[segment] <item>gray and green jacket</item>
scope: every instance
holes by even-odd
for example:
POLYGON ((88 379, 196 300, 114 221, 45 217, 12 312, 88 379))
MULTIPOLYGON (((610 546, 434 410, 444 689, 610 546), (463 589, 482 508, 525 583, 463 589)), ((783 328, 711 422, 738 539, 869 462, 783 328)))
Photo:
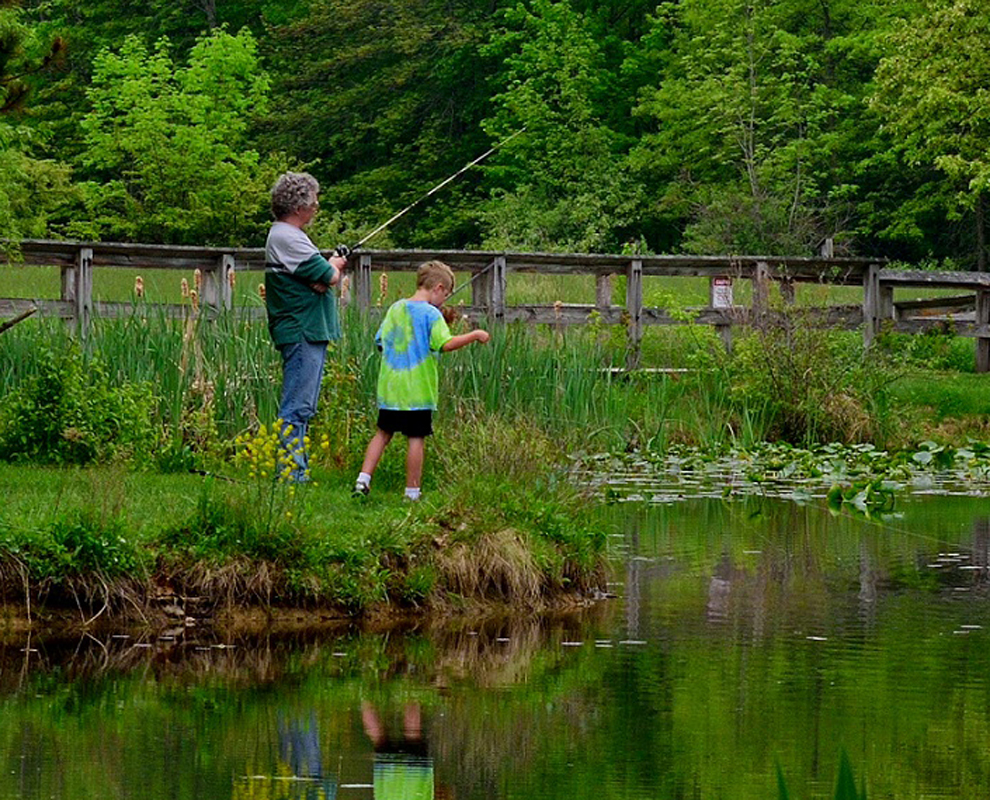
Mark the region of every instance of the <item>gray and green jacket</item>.
POLYGON ((284 222, 275 222, 269 232, 266 244, 266 271, 265 280, 268 326, 272 340, 277 347, 300 342, 319 342, 339 339, 341 334, 336 295, 332 290, 322 294, 309 287, 313 283, 330 284, 336 273, 335 269, 321 254, 306 234, 299 228, 284 222))

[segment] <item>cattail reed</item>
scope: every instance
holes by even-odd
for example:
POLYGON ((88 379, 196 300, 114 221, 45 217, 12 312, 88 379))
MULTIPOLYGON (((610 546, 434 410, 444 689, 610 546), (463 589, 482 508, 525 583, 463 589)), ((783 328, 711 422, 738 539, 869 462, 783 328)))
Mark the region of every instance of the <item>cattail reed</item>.
POLYGON ((140 275, 135 277, 134 288, 134 293, 136 297, 140 299, 144 297, 144 284, 143 279, 140 275))
POLYGON ((340 301, 342 306, 346 307, 350 302, 350 275, 344 275, 341 280, 340 285, 340 301))
POLYGON ((377 305, 380 307, 384 304, 388 289, 388 274, 383 272, 379 279, 379 297, 377 305))
POLYGON ((180 285, 181 289, 181 296, 183 300, 188 299, 190 295, 190 291, 189 286, 187 279, 183 278, 180 285))

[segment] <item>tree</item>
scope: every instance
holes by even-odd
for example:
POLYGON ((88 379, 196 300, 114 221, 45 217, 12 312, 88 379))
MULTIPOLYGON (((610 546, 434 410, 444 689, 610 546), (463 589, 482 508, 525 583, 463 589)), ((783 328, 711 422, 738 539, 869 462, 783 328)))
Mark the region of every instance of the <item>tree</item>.
POLYGON ((953 216, 965 216, 971 219, 975 235, 976 264, 980 271, 987 269, 986 205, 990 182, 990 53, 986 47, 990 37, 990 18, 983 3, 973 0, 931 0, 926 13, 902 23, 887 37, 890 51, 877 70, 877 90, 872 99, 874 107, 883 115, 885 126, 895 139, 897 148, 908 164, 921 168, 933 168, 948 177, 951 193, 940 193, 939 200, 953 216))
POLYGON ((657 187, 655 214, 686 218, 684 248, 705 252, 757 252, 807 254, 824 235, 850 239, 856 229, 856 211, 864 190, 858 184, 857 165, 871 154, 878 125, 863 102, 878 54, 875 31, 885 15, 877 2, 844 0, 685 0, 661 3, 647 42, 658 41, 671 52, 653 87, 643 93, 636 113, 654 125, 631 157, 638 174, 657 187))
POLYGON ((485 244, 491 247, 540 250, 607 251, 619 249, 636 199, 636 188, 624 172, 625 153, 631 140, 608 123, 617 106, 616 65, 611 63, 593 19, 575 10, 569 3, 535 0, 504 11, 503 25, 484 50, 505 65, 494 79, 499 91, 492 98, 499 111, 485 121, 485 127, 499 139, 525 127, 525 134, 513 140, 486 171, 494 195, 484 210, 485 244))
MULTIPOLYGON (((272 65, 275 84, 271 112, 261 125, 261 141, 311 165, 311 170, 328 189, 329 205, 341 212, 355 235, 367 231, 485 150, 489 142, 480 127, 487 99, 488 58, 478 55, 478 46, 486 40, 490 7, 488 0, 399 0, 386 4, 364 0, 314 0, 306 17, 276 28, 266 50, 267 62, 272 65)), ((457 247, 477 240, 476 207, 480 172, 472 171, 406 216, 389 231, 393 241, 414 246, 457 247)), ((377 237, 371 244, 381 244, 389 240, 377 237)))
POLYGON ((47 233, 48 220, 70 192, 68 168, 53 161, 39 160, 31 156, 32 133, 13 119, 23 108, 30 91, 29 78, 46 68, 56 60, 62 49, 61 41, 56 39, 49 43, 39 38, 23 21, 22 13, 16 5, 8 2, 0 5, 0 238, 12 242, 26 236, 40 237, 47 233))
POLYGON ((221 29, 198 40, 185 67, 174 63, 167 38, 160 40, 151 51, 136 37, 127 37, 119 52, 102 51, 95 61, 93 83, 87 94, 93 109, 84 117, 85 148, 80 158, 80 171, 85 177, 86 221, 75 224, 74 231, 78 236, 180 244, 232 245, 259 241, 267 221, 267 192, 285 161, 275 157, 264 158, 249 146, 247 133, 251 115, 264 111, 269 86, 267 77, 259 67, 253 35, 245 30, 234 36, 221 29))

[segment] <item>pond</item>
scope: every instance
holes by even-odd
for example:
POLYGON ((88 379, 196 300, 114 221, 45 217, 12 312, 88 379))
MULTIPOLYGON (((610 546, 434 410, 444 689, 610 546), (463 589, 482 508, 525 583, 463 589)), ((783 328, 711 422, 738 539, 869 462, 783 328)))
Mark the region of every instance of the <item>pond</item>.
POLYGON ((376 633, 346 629, 232 642, 191 629, 183 635, 148 639, 120 633, 74 641, 16 641, 0 652, 0 798, 129 798, 181 800, 227 798, 525 798, 529 799, 778 798, 778 770, 792 798, 833 798, 843 753, 869 798, 987 798, 990 791, 990 507, 985 498, 906 497, 897 516, 875 522, 810 503, 753 497, 728 503, 710 497, 675 503, 617 503, 602 510, 616 524, 614 597, 569 615, 439 624, 376 633))

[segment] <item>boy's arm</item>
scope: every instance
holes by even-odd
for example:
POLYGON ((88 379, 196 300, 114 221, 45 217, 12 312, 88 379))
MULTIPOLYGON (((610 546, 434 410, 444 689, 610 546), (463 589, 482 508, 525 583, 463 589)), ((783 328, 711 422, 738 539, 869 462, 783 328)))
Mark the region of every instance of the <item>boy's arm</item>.
POLYGON ((455 350, 476 342, 484 344, 490 340, 489 333, 481 329, 477 329, 467 333, 454 336, 443 345, 441 349, 444 353, 455 350))

